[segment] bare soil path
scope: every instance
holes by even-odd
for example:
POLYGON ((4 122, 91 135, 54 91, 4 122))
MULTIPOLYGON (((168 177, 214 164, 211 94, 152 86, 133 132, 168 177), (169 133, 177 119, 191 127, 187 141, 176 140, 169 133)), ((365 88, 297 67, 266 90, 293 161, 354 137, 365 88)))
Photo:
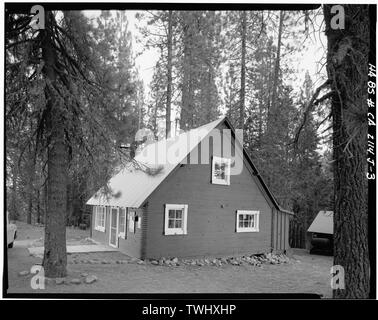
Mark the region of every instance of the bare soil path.
MULTIPOLYGON (((182 265, 174 267, 164 266, 156 266, 149 263, 140 265, 124 254, 117 252, 85 253, 77 253, 68 255, 68 276, 65 284, 48 283, 44 290, 35 290, 31 288, 30 282, 33 275, 19 276, 20 271, 29 271, 32 266, 41 262, 40 258, 30 256, 26 246, 19 246, 15 242, 15 247, 8 250, 9 293, 152 293, 296 293, 314 293, 321 294, 327 298, 331 298, 330 277, 330 269, 332 265, 332 257, 317 255, 310 255, 304 250, 294 250, 294 255, 289 263, 274 265, 264 264, 260 267, 248 265, 235 266, 226 264, 221 266, 201 266, 182 265), (83 280, 83 274, 95 275, 99 280, 91 284, 85 284, 83 280), (73 284, 69 282, 74 278, 81 279, 81 284, 73 284)), ((81 230, 71 230, 66 238, 82 240, 89 235, 81 230)), ((41 230, 31 230, 34 228, 30 226, 24 229, 29 235, 24 234, 24 239, 42 236, 41 230)))

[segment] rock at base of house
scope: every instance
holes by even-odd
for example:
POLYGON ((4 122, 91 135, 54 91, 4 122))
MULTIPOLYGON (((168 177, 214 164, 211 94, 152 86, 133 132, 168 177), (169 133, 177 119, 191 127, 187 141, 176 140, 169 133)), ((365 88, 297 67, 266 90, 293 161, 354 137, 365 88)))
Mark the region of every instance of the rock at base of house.
POLYGON ((88 273, 83 273, 79 276, 83 277, 87 277, 88 275, 88 273))
POLYGON ((141 260, 137 261, 137 264, 140 265, 145 265, 146 264, 145 261, 141 260))
POLYGON ((64 278, 55 278, 55 284, 57 285, 61 285, 65 283, 66 281, 66 279, 64 278))
POLYGON ((85 283, 87 284, 91 284, 97 281, 99 279, 94 275, 88 275, 85 279, 85 283))
POLYGON ((237 266, 240 265, 240 262, 236 260, 232 259, 231 261, 230 259, 230 264, 237 266))
POLYGON ((24 271, 22 271, 17 274, 20 276, 26 276, 30 274, 30 272, 26 270, 24 271))
MULTIPOLYGON (((214 266, 219 267, 223 265, 243 266, 252 265, 250 266, 262 267, 262 264, 277 264, 288 263, 291 261, 285 254, 281 254, 265 253, 267 254, 253 255, 255 254, 235 257, 203 258, 205 259, 183 259, 179 260, 177 257, 173 258, 165 258, 163 257, 158 260, 156 259, 150 259, 148 260, 152 265, 169 266, 171 267, 183 265, 194 266, 214 266)), ((141 261, 135 258, 131 261, 137 262, 139 264, 145 264, 145 261, 141 261)))
POLYGON ((71 285, 72 284, 77 284, 75 285, 81 284, 81 280, 76 278, 74 278, 70 280, 71 285))

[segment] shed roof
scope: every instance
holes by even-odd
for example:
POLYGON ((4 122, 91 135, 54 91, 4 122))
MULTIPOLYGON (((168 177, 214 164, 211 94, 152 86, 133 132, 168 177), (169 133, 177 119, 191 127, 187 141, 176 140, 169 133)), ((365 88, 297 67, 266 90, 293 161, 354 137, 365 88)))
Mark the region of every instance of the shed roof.
POLYGON ((327 234, 333 234, 333 211, 319 211, 319 212, 310 226, 307 231, 310 232, 322 233, 327 234))
MULTIPOLYGON (((224 117, 192 130, 191 130, 169 139, 164 139, 148 145, 134 158, 137 162, 148 167, 157 169, 157 174, 152 175, 142 170, 135 168, 132 164, 128 164, 109 180, 108 185, 111 195, 107 195, 103 188, 97 191, 87 202, 88 205, 101 205, 138 208, 144 203, 151 194, 186 157, 195 147, 211 133, 211 131, 224 122, 231 130, 234 135, 234 129, 227 118, 224 117), (172 150, 177 150, 174 153, 160 152, 165 151, 167 146, 172 150), (188 149, 188 141, 191 142, 188 149), (168 156, 170 161, 166 161, 168 156)), ((251 158, 243 147, 243 156, 248 161, 266 193, 271 200, 276 209, 284 213, 293 214, 292 212, 282 209, 264 182, 253 163, 251 158)))

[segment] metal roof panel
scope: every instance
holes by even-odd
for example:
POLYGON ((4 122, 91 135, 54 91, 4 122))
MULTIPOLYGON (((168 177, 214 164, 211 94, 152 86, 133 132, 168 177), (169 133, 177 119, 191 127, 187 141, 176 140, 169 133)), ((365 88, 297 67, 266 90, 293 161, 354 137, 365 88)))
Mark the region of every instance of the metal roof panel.
POLYGON ((319 211, 319 212, 310 226, 307 231, 310 232, 322 233, 327 234, 333 234, 333 211, 319 211))

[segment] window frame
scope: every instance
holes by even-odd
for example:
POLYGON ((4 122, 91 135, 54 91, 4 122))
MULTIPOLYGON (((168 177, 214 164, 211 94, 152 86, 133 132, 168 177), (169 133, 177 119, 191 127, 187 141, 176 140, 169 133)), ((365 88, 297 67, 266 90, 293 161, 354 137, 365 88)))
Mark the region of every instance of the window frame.
POLYGON ((259 219, 260 211, 256 210, 237 210, 236 213, 236 231, 237 233, 250 232, 259 232, 259 219), (241 227, 239 226, 240 218, 241 215, 248 215, 255 216, 254 221, 255 226, 253 227, 241 227))
POLYGON ((129 212, 128 210, 127 217, 128 231, 132 233, 135 233, 135 221, 136 211, 134 210, 130 210, 129 212))
POLYGON ((230 179, 231 163, 231 159, 229 158, 217 157, 219 156, 214 156, 212 157, 211 182, 212 184, 223 185, 230 185, 230 179), (219 163, 225 162, 227 166, 226 165, 226 170, 225 175, 226 173, 226 179, 219 179, 215 177, 215 165, 217 162, 221 162, 219 163))
POLYGON ((110 206, 108 210, 109 210, 109 245, 115 248, 118 248, 119 246, 119 208, 114 206, 110 206), (112 224, 113 210, 115 210, 116 216, 116 233, 115 231, 116 237, 116 244, 112 244, 111 242, 112 230, 112 224))
POLYGON ((127 212, 126 208, 122 207, 121 206, 118 210, 118 237, 120 237, 124 239, 126 239, 127 221, 127 212), (121 227, 120 218, 122 213, 124 213, 124 228, 122 231, 121 227))
POLYGON ((164 235, 186 235, 187 233, 187 225, 188 205, 186 204, 165 204, 164 225, 164 235), (181 228, 169 228, 169 210, 182 210, 182 224, 181 228))
POLYGON ((95 225, 94 229, 101 232, 105 232, 106 218, 106 207, 104 206, 95 206, 95 225), (100 208, 102 212, 102 219, 100 216, 100 208))
POLYGON ((141 229, 142 223, 142 217, 139 213, 138 217, 137 226, 138 229, 141 229))

